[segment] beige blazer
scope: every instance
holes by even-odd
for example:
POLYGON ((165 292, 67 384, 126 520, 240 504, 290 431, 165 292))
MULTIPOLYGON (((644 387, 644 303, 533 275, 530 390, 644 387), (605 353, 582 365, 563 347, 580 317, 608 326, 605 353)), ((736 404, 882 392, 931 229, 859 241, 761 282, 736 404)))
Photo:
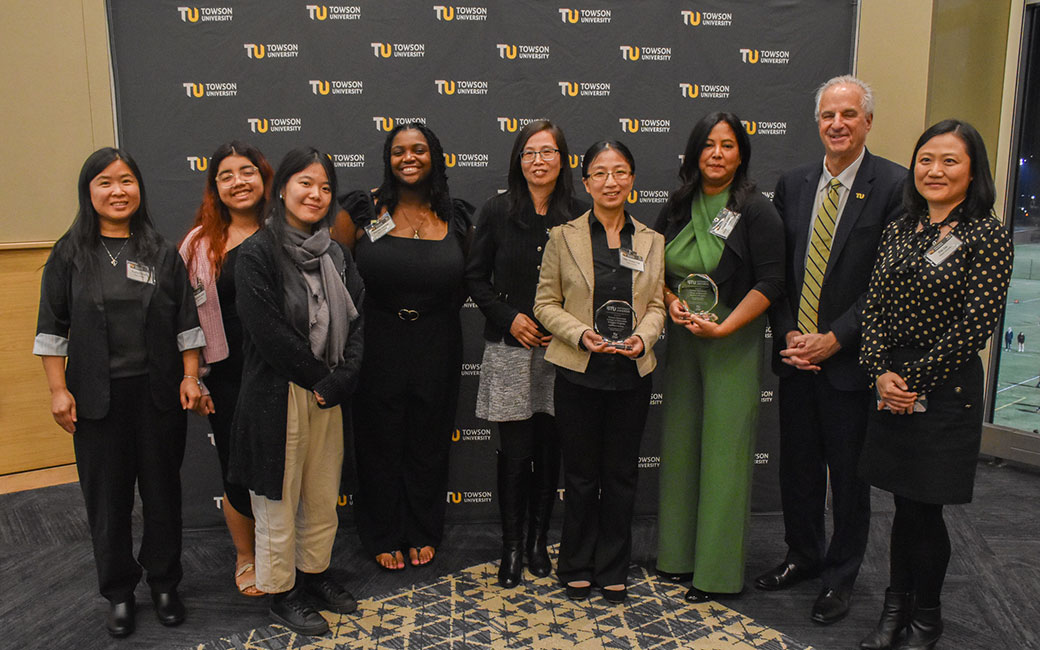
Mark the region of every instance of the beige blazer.
MULTIPOLYGON (((594 271, 588 211, 582 216, 552 229, 543 257, 534 307, 534 315, 553 337, 546 351, 546 360, 558 366, 579 372, 585 372, 592 352, 579 348, 579 342, 585 330, 593 328, 593 305, 594 271)), ((644 272, 633 272, 633 305, 637 318, 635 333, 644 342, 644 354, 635 361, 641 377, 649 374, 657 364, 652 348, 664 327, 666 316, 663 298, 664 260, 664 237, 633 218, 634 230, 632 238, 633 248, 644 260, 644 272)))

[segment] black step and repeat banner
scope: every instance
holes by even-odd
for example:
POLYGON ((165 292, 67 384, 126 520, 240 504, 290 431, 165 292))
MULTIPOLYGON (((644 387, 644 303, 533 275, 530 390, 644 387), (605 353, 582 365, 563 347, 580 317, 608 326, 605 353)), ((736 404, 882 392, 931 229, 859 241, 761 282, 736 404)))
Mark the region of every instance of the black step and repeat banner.
MULTIPOLYGON (((299 0, 232 0, 187 5, 182 1, 109 0, 119 142, 140 162, 160 231, 173 241, 184 236, 201 197, 209 153, 227 139, 243 139, 261 147, 274 166, 288 149, 309 144, 331 154, 343 189, 375 187, 382 177, 381 146, 387 131, 402 121, 423 121, 439 135, 445 149, 452 194, 477 205, 506 187, 507 159, 516 131, 531 119, 548 118, 564 128, 571 146, 571 174, 580 165, 579 154, 599 138, 620 139, 634 151, 639 175, 628 205, 634 217, 650 223, 677 182, 677 171, 690 129, 701 116, 716 110, 732 110, 744 120, 753 150, 751 173, 768 196, 781 170, 822 154, 813 118, 813 91, 824 79, 851 71, 856 2, 827 0, 550 1, 542 0, 486 0, 459 5, 431 2, 378 0, 332 5, 299 0)), ((450 520, 491 520, 497 517, 495 490, 496 427, 472 416, 482 352, 482 315, 470 302, 463 311, 466 345, 447 499, 450 520)), ((221 521, 219 470, 206 421, 192 416, 184 468, 185 520, 188 525, 212 525, 221 521)), ((778 510, 775 377, 764 371, 753 504, 756 511, 778 510)), ((660 408, 667 396, 657 381, 641 457, 638 513, 656 512, 660 408)), ((345 494, 339 503, 349 518, 351 498, 345 494)))

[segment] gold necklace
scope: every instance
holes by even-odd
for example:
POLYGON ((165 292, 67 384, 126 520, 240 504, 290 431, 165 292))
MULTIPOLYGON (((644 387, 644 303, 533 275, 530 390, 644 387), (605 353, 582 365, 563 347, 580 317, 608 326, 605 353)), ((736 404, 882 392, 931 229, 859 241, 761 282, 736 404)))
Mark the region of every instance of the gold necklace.
POLYGON ((430 216, 430 212, 424 208, 422 211, 423 215, 417 227, 414 225, 415 221, 410 213, 404 209, 403 205, 399 205, 402 212, 407 217, 409 224, 408 224, 413 230, 413 239, 421 239, 420 231, 430 216))

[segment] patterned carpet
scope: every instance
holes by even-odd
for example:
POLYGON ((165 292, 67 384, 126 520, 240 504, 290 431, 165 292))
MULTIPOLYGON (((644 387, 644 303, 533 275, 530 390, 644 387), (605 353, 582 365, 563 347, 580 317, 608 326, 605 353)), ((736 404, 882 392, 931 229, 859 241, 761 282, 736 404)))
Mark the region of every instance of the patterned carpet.
POLYGON ((682 600, 686 587, 661 581, 637 566, 629 576, 629 598, 624 605, 610 605, 594 591, 590 599, 578 603, 567 600, 554 578, 535 579, 528 573, 523 587, 505 590, 497 585, 497 563, 486 563, 379 598, 362 600, 356 613, 344 616, 323 611, 332 631, 324 637, 299 636, 276 624, 192 646, 193 650, 231 650, 390 649, 413 650, 539 649, 696 650, 811 650, 780 633, 716 602, 692 606, 682 600))

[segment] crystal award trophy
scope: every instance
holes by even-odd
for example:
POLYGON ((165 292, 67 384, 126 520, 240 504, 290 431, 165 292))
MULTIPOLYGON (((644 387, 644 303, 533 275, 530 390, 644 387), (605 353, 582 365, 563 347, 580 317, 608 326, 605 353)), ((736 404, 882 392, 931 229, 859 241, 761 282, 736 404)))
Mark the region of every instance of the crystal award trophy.
POLYGON ((622 300, 609 300, 597 309, 594 318, 594 331, 601 336, 610 347, 628 350, 632 347, 624 342, 633 334, 635 323, 635 313, 631 304, 622 300))
POLYGON ((718 287, 710 277, 704 274, 690 274, 678 284, 677 295, 685 307, 693 315, 714 322, 719 319, 712 311, 718 303, 718 287))

